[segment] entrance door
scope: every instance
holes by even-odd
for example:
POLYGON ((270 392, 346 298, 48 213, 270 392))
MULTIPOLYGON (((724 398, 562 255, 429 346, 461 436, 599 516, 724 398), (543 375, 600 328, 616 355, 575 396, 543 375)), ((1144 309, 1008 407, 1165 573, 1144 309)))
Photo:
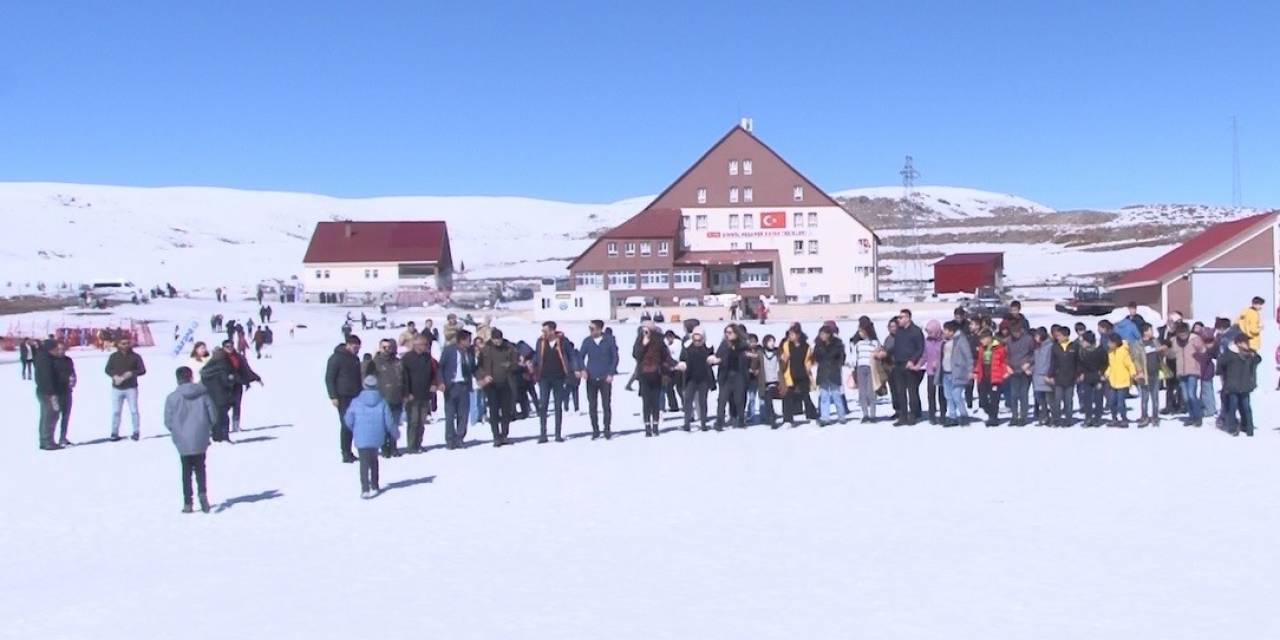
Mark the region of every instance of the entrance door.
POLYGON ((735 293, 737 289, 736 268, 725 268, 723 269, 712 269, 710 272, 710 289, 712 294, 727 293, 735 293))

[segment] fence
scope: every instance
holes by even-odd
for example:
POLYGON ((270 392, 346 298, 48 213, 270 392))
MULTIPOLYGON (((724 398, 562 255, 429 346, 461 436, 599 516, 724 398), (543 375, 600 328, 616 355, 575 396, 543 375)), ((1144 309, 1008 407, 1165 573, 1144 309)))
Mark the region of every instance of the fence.
POLYGON ((136 322, 131 320, 117 320, 92 326, 79 325, 65 321, 34 321, 10 323, 6 332, 0 338, 0 350, 11 351, 16 349, 20 340, 30 338, 42 340, 51 336, 63 342, 69 347, 87 347, 105 349, 121 338, 129 338, 136 346, 147 347, 156 345, 149 324, 136 322))

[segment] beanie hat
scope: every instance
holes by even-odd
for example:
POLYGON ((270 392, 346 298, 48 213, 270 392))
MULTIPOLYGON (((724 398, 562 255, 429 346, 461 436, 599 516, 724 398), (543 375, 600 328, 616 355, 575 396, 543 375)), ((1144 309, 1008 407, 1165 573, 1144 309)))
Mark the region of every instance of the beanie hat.
POLYGON ((367 375, 363 380, 363 384, 364 388, 369 389, 376 389, 378 386, 378 378, 374 375, 367 375))

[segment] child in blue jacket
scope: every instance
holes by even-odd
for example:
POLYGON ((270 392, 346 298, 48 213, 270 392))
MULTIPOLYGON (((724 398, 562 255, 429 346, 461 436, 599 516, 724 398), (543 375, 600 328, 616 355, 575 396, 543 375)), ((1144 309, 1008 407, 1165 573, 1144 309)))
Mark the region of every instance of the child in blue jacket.
POLYGON ((367 499, 372 498, 380 493, 378 452, 388 436, 394 441, 398 439, 398 429, 392 414, 379 389, 377 376, 369 375, 363 379, 363 390, 351 403, 344 416, 344 426, 353 434, 353 443, 358 452, 359 467, 362 493, 361 497, 367 499))

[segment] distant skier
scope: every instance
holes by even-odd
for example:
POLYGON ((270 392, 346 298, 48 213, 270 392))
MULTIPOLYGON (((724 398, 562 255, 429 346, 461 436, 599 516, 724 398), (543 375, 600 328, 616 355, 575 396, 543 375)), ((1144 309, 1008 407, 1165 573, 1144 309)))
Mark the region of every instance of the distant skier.
POLYGON ((206 465, 206 453, 210 443, 211 431, 217 419, 217 411, 204 386, 193 382, 193 372, 186 366, 177 369, 176 376, 178 386, 165 400, 164 423, 180 456, 182 473, 183 513, 193 513, 193 493, 197 494, 202 512, 208 513, 211 508, 207 496, 206 465), (193 476, 195 481, 195 492, 192 486, 193 476))

